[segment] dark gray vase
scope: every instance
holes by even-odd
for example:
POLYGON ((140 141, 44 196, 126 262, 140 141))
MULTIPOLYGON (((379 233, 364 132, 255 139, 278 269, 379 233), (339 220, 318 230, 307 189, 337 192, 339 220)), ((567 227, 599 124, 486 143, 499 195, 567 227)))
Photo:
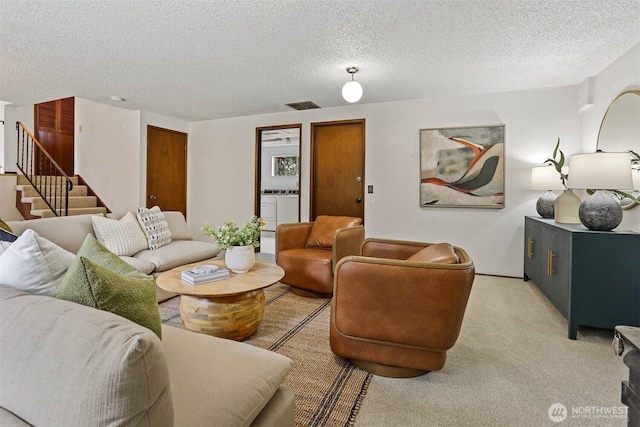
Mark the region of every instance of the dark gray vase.
POLYGON ((623 211, 619 201, 614 197, 607 194, 602 190, 598 190, 591 196, 586 198, 581 204, 579 208, 579 217, 582 224, 590 230, 599 231, 609 231, 615 228, 621 223, 623 216, 623 211))
POLYGON ((536 203, 536 209, 538 214, 543 218, 554 218, 554 209, 556 197, 552 191, 547 191, 544 195, 539 198, 536 203))

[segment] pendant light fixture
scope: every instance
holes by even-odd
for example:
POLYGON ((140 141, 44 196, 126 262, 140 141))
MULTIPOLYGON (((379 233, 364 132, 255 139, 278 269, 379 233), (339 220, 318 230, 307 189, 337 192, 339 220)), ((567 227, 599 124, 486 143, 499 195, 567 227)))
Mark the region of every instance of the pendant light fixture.
POLYGON ((358 72, 360 68, 353 66, 347 67, 347 72, 351 74, 351 81, 349 81, 343 86, 342 91, 342 95, 344 99, 348 102, 353 103, 358 101, 361 99, 363 92, 362 86, 358 82, 354 81, 354 74, 358 72))

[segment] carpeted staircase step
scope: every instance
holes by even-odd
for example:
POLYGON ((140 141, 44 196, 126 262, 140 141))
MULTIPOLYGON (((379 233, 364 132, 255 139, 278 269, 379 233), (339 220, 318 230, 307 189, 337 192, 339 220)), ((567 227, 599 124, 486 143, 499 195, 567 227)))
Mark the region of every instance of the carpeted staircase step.
MULTIPOLYGON (((63 181, 63 177, 57 176, 58 177, 46 176, 33 176, 32 179, 36 185, 40 183, 51 183, 49 184, 59 183, 63 181)), ((17 185, 31 185, 30 183, 24 175, 19 174, 17 177, 17 185)), ((74 186, 78 184, 78 176, 69 177, 74 186)))
MULTIPOLYGON (((16 185, 15 188, 16 191, 22 191, 22 199, 29 197, 39 197, 38 193, 33 186, 29 185, 16 185)), ((81 196, 87 196, 88 190, 86 186, 82 185, 75 185, 69 193, 69 195, 74 197, 81 196)))
MULTIPOLYGON (((73 215, 96 214, 106 214, 106 208, 102 207, 95 207, 91 208, 69 208, 69 216, 73 215)), ((38 217, 45 218, 57 216, 49 209, 44 210, 32 210, 31 214, 38 217)))
MULTIPOLYGON (((79 196, 77 197, 69 197, 68 201, 69 205, 69 208, 82 208, 97 207, 97 198, 94 196, 79 196)), ((31 211, 49 209, 49 207, 45 201, 45 200, 38 196, 39 197, 24 197, 20 200, 24 203, 31 203, 31 211)), ((54 207, 66 207, 65 197, 58 197, 56 198, 52 198, 50 202, 54 207)))

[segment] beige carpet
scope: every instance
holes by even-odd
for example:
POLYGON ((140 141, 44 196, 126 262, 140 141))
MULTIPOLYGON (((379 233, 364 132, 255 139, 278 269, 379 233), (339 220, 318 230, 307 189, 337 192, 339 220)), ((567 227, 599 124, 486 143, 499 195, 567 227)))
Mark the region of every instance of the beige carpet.
POLYGON ((580 327, 577 340, 567 339, 567 321, 532 282, 488 276, 476 277, 458 341, 448 353, 446 364, 442 370, 411 379, 390 379, 374 375, 356 421, 355 427, 384 427, 388 426, 417 427, 443 426, 447 427, 508 426, 528 427, 549 426, 626 427, 626 417, 611 413, 627 409, 620 402, 621 381, 629 376, 621 357, 614 355, 611 347, 612 331, 580 327), (551 421, 548 414, 550 406, 560 402, 567 410, 567 419, 558 423, 551 421))
MULTIPOLYGON (((266 305, 263 321, 258 331, 243 342, 283 354, 294 361, 292 371, 286 378, 283 385, 295 391, 296 397, 296 426, 348 426, 353 424, 359 408, 367 390, 371 375, 354 367, 343 359, 335 356, 330 350, 328 338, 330 310, 329 299, 315 299, 300 297, 289 292, 289 286, 277 284, 265 289, 266 305)), ((179 315, 179 296, 160 304, 162 322, 177 327, 182 327, 179 315)))
MULTIPOLYGON (((487 276, 476 276, 459 339, 450 351, 444 369, 411 379, 393 379, 376 376, 370 378, 358 369, 349 372, 350 368, 329 352, 328 339, 329 307, 321 308, 327 300, 313 300, 286 294, 291 298, 279 296, 284 287, 277 285, 267 291, 269 302, 261 329, 246 341, 265 348, 273 347, 296 360, 294 370, 288 377, 288 386, 296 390, 298 425, 349 425, 357 411, 355 427, 404 427, 549 426, 626 427, 626 416, 609 415, 605 412, 627 410, 620 402, 620 382, 628 377, 628 369, 611 348, 612 331, 580 327, 577 340, 567 339, 567 321, 531 281, 487 276), (332 387, 341 388, 341 381, 325 380, 322 374, 328 365, 334 378, 360 377, 349 385, 355 397, 345 404, 335 405, 332 387), (567 418, 559 423, 552 422, 548 414, 550 406, 560 402, 567 410, 567 418), (328 411, 337 406, 335 413, 340 415, 340 421, 323 421, 328 411), (306 317, 318 309, 319 313, 305 321, 306 317), (267 338, 271 334, 282 339, 267 338)), ((179 317, 175 311, 170 323, 180 325, 179 317)))

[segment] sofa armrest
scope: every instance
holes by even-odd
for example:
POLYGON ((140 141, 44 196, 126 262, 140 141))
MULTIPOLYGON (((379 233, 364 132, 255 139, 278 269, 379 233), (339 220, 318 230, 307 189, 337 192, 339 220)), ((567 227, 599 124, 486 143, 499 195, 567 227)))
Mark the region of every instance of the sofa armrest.
POLYGON ((336 230, 334 235, 333 252, 332 267, 334 268, 341 259, 347 256, 356 255, 360 255, 361 251, 361 247, 364 240, 364 235, 365 231, 363 226, 354 226, 352 227, 347 227, 336 230))
POLYGON ((363 339, 374 342, 407 345, 431 351, 447 351, 455 342, 459 333, 475 273, 473 263, 469 260, 461 264, 437 264, 422 262, 354 256, 348 256, 339 261, 335 270, 332 306, 333 313, 332 320, 335 330, 342 335, 356 340, 363 339))
POLYGON ((306 222, 302 223, 294 223, 280 224, 277 228, 275 234, 276 258, 278 253, 278 252, 291 249, 300 249, 305 248, 310 233, 313 226, 313 222, 306 222))

